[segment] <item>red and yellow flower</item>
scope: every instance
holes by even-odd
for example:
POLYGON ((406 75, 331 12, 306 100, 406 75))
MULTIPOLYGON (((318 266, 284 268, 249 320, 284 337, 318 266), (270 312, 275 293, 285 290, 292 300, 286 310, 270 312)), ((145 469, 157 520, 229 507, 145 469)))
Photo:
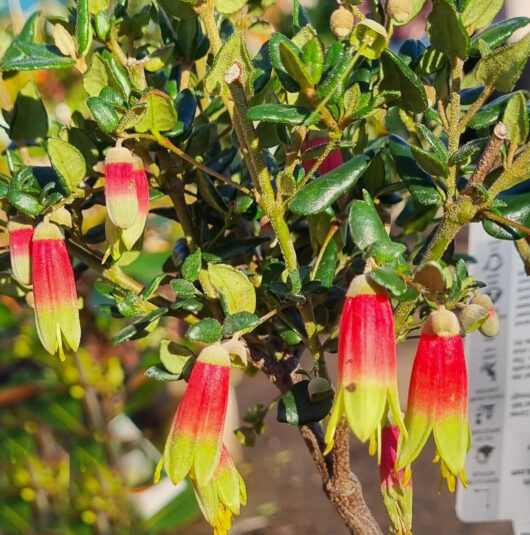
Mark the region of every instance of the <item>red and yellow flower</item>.
POLYGON ((118 228, 122 229, 126 229, 132 226, 137 219, 138 203, 134 173, 132 153, 127 149, 123 147, 115 147, 110 149, 107 153, 105 161, 105 193, 107 212, 111 222, 118 228))
POLYGON ((230 358, 228 351, 218 343, 203 349, 198 357, 191 374, 186 392, 176 412, 166 444, 164 452, 164 465, 167 473, 174 484, 178 483, 189 473, 199 487, 205 487, 210 481, 219 463, 228 397, 229 386, 230 358))
POLYGON ((467 372, 463 345, 458 321, 456 315, 442 307, 429 315, 423 327, 412 372, 405 423, 408 431, 408 438, 401 441, 396 466, 397 471, 411 464, 419 454, 432 431, 434 435, 437 453, 435 460, 441 460, 441 475, 446 478, 449 489, 454 490, 457 476, 465 486, 465 458, 470 446, 470 431, 467 413, 467 372))
POLYGON ((232 516, 240 514, 240 507, 246 503, 246 488, 243 480, 236 468, 225 446, 223 444, 219 463, 210 482, 201 488, 193 478, 191 479, 197 500, 203 514, 208 523, 214 528, 214 535, 226 535, 231 528, 232 516))
POLYGON ((31 246, 34 229, 30 219, 23 217, 13 217, 8 222, 7 226, 10 242, 10 260, 14 278, 21 284, 27 286, 31 285, 31 246))
POLYGON ((390 424, 382 428, 381 439, 381 461, 379 466, 380 474, 380 480, 382 496, 391 521, 391 531, 399 535, 411 535, 412 517, 412 501, 413 497, 412 480, 409 466, 394 473, 394 468, 397 456, 398 443, 400 434, 400 430, 398 426, 390 424))
POLYGON ((333 447, 333 436, 340 420, 344 414, 352 430, 362 442, 376 438, 389 407, 398 426, 406 433, 400 411, 397 382, 397 369, 393 314, 389 298, 385 290, 370 280, 366 274, 354 278, 348 290, 340 321, 339 336, 338 388, 326 434, 327 450, 333 447))
POLYGON ((76 289, 72 266, 67 251, 62 232, 59 227, 52 223, 42 222, 35 228, 32 244, 32 274, 34 298, 34 309, 38 334, 42 344, 49 353, 54 354, 59 351, 60 358, 64 361, 64 353, 63 346, 75 351, 79 346, 81 333, 76 289))

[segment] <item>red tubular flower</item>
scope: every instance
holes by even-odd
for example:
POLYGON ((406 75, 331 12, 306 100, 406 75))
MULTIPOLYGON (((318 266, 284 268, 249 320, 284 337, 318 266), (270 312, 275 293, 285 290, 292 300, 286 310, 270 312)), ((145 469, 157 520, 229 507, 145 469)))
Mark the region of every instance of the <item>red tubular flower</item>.
POLYGON ((338 387, 326 435, 328 450, 332 448, 335 430, 344 413, 351 429, 362 442, 375 437, 386 413, 388 404, 395 420, 405 434, 398 398, 396 353, 393 314, 389 298, 384 289, 374 283, 365 275, 359 275, 353 280, 348 290, 340 321, 339 338, 338 387))
POLYGON ((409 432, 408 439, 401 442, 396 466, 396 470, 406 467, 417 457, 425 444, 432 429, 437 452, 436 460, 441 459, 441 475, 446 477, 449 489, 454 490, 456 476, 465 484, 465 458, 470 445, 470 432, 467 414, 467 375, 464 351, 458 320, 452 312, 441 308, 428 316, 423 328, 412 372, 405 423, 409 432))
POLYGON ((412 515, 412 481, 409 468, 394 472, 394 467, 397 456, 398 442, 400 434, 400 430, 398 426, 394 425, 388 425, 382 429, 381 442, 380 482, 383 499, 391 521, 391 531, 399 535, 411 535, 412 515))
MULTIPOLYGON (((342 153, 340 149, 335 149, 327 156, 318 168, 318 173, 322 175, 329 172, 343 164, 342 153)), ((329 138, 325 137, 320 137, 304 141, 304 151, 313 147, 321 145, 325 147, 329 141, 329 138)), ((309 160, 303 160, 302 164, 305 171, 307 173, 317 161, 317 159, 311 159, 309 160)))
POLYGON ((210 482, 205 487, 200 487, 193 478, 191 479, 197 501, 206 520, 214 529, 214 535, 226 535, 231 527, 232 516, 240 514, 240 507, 246 503, 246 488, 243 480, 236 468, 225 446, 223 444, 219 463, 210 482))
POLYGON ((222 440, 228 397, 229 385, 230 359, 228 351, 218 343, 204 348, 199 355, 192 371, 186 392, 176 412, 164 451, 164 463, 167 473, 175 485, 189 473, 199 487, 205 487, 211 479, 218 465, 221 452, 222 440))
POLYGON ((34 307, 37 329, 42 344, 49 353, 54 354, 59 350, 60 359, 64 361, 63 340, 66 346, 74 351, 78 349, 81 333, 76 288, 73 272, 66 248, 62 232, 59 227, 51 223, 43 222, 35 228, 32 246, 32 273, 34 297, 34 307))
POLYGON ((116 147, 110 149, 107 153, 105 161, 105 193, 108 216, 113 224, 120 229, 126 229, 132 226, 137 217, 138 207, 138 202, 133 167, 133 158, 131 153, 128 149, 121 147, 116 147))
POLYGON ((29 219, 20 217, 16 217, 9 220, 7 225, 10 241, 10 257, 11 265, 14 277, 20 284, 27 286, 31 285, 31 245, 34 229, 29 219))
POLYGON ((106 235, 109 247, 106 253, 111 255, 114 259, 118 259, 125 250, 130 251, 143 234, 149 209, 149 186, 147 177, 140 158, 134 156, 133 176, 137 198, 138 208, 136 219, 132 225, 125 229, 121 229, 115 226, 108 216, 106 220, 106 235))

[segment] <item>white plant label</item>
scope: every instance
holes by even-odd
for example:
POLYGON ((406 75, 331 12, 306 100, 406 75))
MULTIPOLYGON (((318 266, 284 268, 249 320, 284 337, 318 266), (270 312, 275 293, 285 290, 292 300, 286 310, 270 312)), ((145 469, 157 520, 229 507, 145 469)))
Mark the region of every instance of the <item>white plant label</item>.
POLYGON ((470 225, 469 254, 478 261, 470 267, 471 274, 488 285, 484 290, 493 300, 501 325, 499 333, 495 338, 487 338, 477 331, 466 336, 466 355, 469 379, 469 414, 472 436, 472 445, 466 463, 468 489, 459 488, 456 509, 458 517, 465 522, 483 522, 499 520, 512 520, 515 535, 530 535, 530 277, 526 276, 523 264, 512 242, 492 239, 477 225, 470 225))

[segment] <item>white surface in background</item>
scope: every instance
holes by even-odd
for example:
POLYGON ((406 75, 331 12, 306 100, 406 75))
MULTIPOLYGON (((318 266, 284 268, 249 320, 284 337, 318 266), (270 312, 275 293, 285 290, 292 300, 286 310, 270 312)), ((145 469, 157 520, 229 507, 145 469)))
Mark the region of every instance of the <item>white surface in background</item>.
POLYGON ((491 295, 501 322, 501 330, 496 338, 486 338, 476 331, 466 337, 466 351, 469 379, 469 415, 472 434, 472 445, 466 461, 468 489, 458 489, 456 510, 460 519, 466 523, 513 519, 515 535, 530 535, 530 284, 530 280, 524 272, 523 265, 512 242, 493 239, 485 233, 480 225, 472 225, 470 231, 469 254, 478 261, 469 271, 488 285, 485 290, 491 295))

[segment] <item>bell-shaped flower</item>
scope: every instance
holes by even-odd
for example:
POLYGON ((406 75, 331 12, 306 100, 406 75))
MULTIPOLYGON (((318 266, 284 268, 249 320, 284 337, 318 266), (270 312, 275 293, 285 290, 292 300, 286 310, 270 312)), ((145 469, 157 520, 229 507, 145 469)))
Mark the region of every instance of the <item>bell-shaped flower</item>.
POLYGON ((49 353, 54 354, 59 351, 60 359, 64 360, 63 344, 67 349, 77 350, 79 346, 81 333, 76 289, 72 266, 67 252, 63 234, 60 228, 52 223, 42 222, 35 228, 32 244, 32 275, 34 298, 34 309, 38 334, 42 344, 49 353))
POLYGON ((143 234, 149 209, 149 186, 147 177, 140 158, 134 156, 133 173, 133 177, 135 185, 138 207, 136 219, 132 225, 126 229, 122 229, 114 225, 109 216, 107 217, 105 227, 108 246, 104 261, 110 253, 114 260, 119 258, 124 251, 130 251, 143 234))
POLYGON ((21 284, 27 286, 31 285, 31 246, 34 229, 30 219, 23 217, 14 217, 8 220, 7 229, 9 234, 10 244, 10 260, 14 278, 21 284))
POLYGON ((206 520, 214 529, 214 535, 226 535, 231 528, 232 516, 240 514, 240 507, 246 503, 246 488, 243 480, 236 468, 225 446, 223 444, 219 463, 210 481, 204 486, 199 486, 195 480, 191 478, 197 501, 206 520))
POLYGON ((401 441, 395 470, 399 470, 408 466, 415 460, 424 446, 432 430, 433 431, 437 454, 434 460, 441 460, 441 475, 446 478, 449 489, 454 490, 457 476, 465 486, 465 458, 470 446, 470 431, 467 412, 467 375, 464 351, 458 320, 455 314, 442 307, 429 315, 423 327, 412 371, 405 422, 408 432, 408 438, 401 441))
POLYGON ((137 219, 138 203, 133 165, 133 157, 130 151, 123 147, 115 147, 110 149, 107 153, 105 161, 105 192, 106 204, 108 216, 113 224, 120 229, 126 229, 132 226, 137 219))
POLYGON ((166 443, 164 453, 164 465, 167 473, 174 484, 178 483, 189 473, 199 487, 205 487, 211 479, 219 463, 229 390, 230 357, 228 351, 218 343, 203 349, 199 355, 191 373, 187 389, 176 412, 166 443))
POLYGON ((338 372, 338 386, 326 435, 327 450, 333 447, 333 436, 340 420, 344 414, 352 431, 363 442, 369 439, 376 439, 389 407, 398 426, 406 433, 401 415, 398 396, 396 350, 393 315, 390 301, 386 291, 363 274, 354 278, 347 292, 339 327, 338 372))
POLYGON ((413 497, 412 480, 410 472, 410 468, 404 469, 394 472, 394 468, 397 456, 398 442, 400 434, 400 430, 398 426, 389 423, 382 429, 381 438, 381 460, 379 465, 381 490, 384 502, 390 518, 392 532, 398 535, 411 535, 412 515, 412 503, 413 497))
MULTIPOLYGON (((335 149, 328 154, 319 166, 317 170, 320 175, 326 174, 344 163, 341 150, 339 149, 335 149)), ((313 147, 322 146, 322 150, 329 142, 329 138, 325 137, 318 137, 305 140, 303 149, 306 151, 313 147)), ((303 160, 302 164, 306 173, 315 165, 318 158, 303 160)))

